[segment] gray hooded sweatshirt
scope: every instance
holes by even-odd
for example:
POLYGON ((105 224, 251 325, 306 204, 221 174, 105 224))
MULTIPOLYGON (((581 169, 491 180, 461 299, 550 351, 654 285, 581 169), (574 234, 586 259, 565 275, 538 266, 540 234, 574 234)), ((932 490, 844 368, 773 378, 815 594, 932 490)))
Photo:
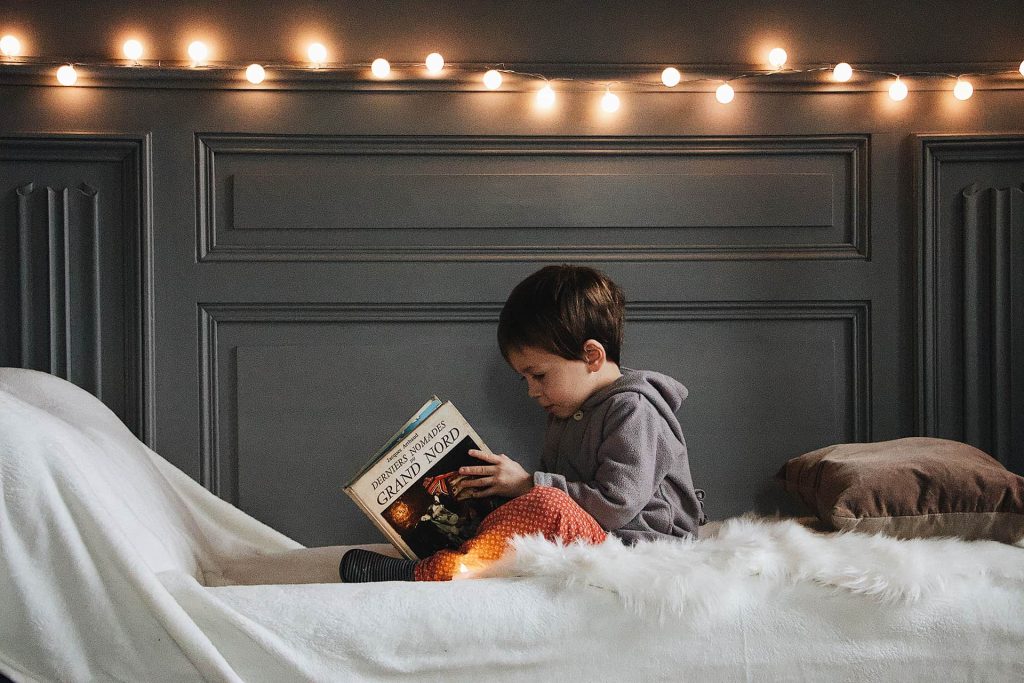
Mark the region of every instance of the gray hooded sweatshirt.
POLYGON ((605 529, 631 545, 641 539, 696 536, 698 526, 706 521, 703 512, 703 491, 698 495, 693 485, 684 437, 675 413, 689 392, 682 384, 664 374, 621 368, 622 376, 587 399, 576 414, 567 418, 549 417, 540 468, 534 475, 534 484, 563 489, 605 529))

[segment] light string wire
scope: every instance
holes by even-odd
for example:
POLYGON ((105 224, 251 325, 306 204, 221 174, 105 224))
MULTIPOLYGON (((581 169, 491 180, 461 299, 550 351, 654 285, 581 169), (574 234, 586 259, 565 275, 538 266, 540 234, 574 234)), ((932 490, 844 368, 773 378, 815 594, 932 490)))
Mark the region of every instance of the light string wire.
MULTIPOLYGON (((442 73, 421 76, 426 81, 445 82, 445 73, 466 76, 475 74, 481 76, 490 69, 502 74, 554 84, 562 83, 577 84, 603 90, 613 87, 651 87, 672 91, 682 86, 704 83, 731 83, 828 72, 834 70, 835 64, 809 66, 804 68, 786 67, 776 69, 750 70, 728 73, 729 65, 699 64, 681 65, 679 82, 670 87, 659 81, 624 77, 605 79, 559 75, 551 75, 508 67, 505 63, 464 65, 459 63, 445 63, 442 73), (723 75, 690 75, 716 71, 720 66, 723 75)), ((0 66, 57 67, 68 65, 76 68, 117 69, 152 69, 188 72, 244 72, 247 67, 255 63, 270 71, 310 74, 319 73, 327 75, 371 70, 371 63, 357 62, 348 63, 334 62, 316 63, 308 62, 230 62, 208 61, 197 63, 186 60, 134 60, 128 59, 106 60, 65 60, 19 56, 2 56, 0 66)), ((892 78, 940 78, 953 79, 996 77, 1017 73, 1019 69, 1005 68, 959 72, 919 70, 894 71, 853 66, 853 74, 892 78)), ((586 67, 598 69, 637 71, 659 68, 655 65, 593 64, 586 67)), ((424 62, 390 62, 392 71, 425 70, 424 62)), ((367 77, 364 81, 385 83, 389 81, 414 79, 392 77, 367 77)))
MULTIPOLYGON (((670 91, 686 84, 711 83, 732 83, 745 80, 758 79, 769 79, 773 77, 832 72, 836 65, 832 64, 802 68, 787 68, 740 72, 726 77, 710 76, 688 77, 684 74, 707 70, 707 67, 685 70, 680 70, 680 79, 674 86, 666 86, 663 82, 642 79, 625 81, 626 84, 643 87, 655 87, 670 91)), ((918 70, 900 72, 885 70, 852 67, 853 74, 857 74, 898 79, 903 78, 942 78, 954 80, 1000 76, 1018 73, 1019 69, 1005 68, 980 71, 980 70, 956 73, 918 70)), ((611 79, 607 80, 567 77, 549 77, 542 74, 506 68, 502 63, 491 67, 500 73, 544 81, 551 83, 563 82, 580 83, 592 86, 596 89, 606 89, 622 85, 624 81, 611 79)))

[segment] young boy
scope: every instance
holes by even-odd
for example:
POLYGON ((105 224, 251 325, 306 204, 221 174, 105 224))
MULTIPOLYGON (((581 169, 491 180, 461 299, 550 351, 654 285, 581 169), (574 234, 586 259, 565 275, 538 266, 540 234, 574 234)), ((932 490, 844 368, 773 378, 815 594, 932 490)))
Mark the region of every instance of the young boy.
POLYGON ((483 464, 461 468, 457 497, 498 496, 513 498, 484 518, 476 535, 457 550, 443 550, 418 562, 381 555, 364 549, 348 550, 341 559, 339 572, 343 581, 416 580, 449 580, 468 557, 473 564, 498 558, 513 536, 540 533, 550 539, 601 543, 609 532, 630 545, 641 539, 696 536, 698 526, 704 523, 703 492, 693 488, 685 441, 675 414, 688 393, 684 385, 660 373, 622 369, 619 364, 624 324, 624 297, 620 288, 602 272, 582 266, 552 265, 535 272, 514 288, 500 313, 498 343, 507 362, 525 380, 528 394, 549 413, 540 471, 531 474, 507 455, 470 450, 483 464))

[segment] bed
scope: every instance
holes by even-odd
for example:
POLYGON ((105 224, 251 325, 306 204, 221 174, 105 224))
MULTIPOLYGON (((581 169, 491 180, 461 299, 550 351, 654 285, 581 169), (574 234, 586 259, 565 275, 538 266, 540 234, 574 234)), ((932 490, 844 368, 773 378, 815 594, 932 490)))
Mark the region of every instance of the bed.
POLYGON ((907 540, 855 532, 821 533, 791 519, 740 518, 724 521, 695 542, 651 543, 629 549, 613 541, 597 547, 561 546, 533 538, 520 539, 506 558, 466 579, 443 583, 222 585, 220 568, 233 558, 298 549, 300 545, 222 501, 145 446, 100 401, 66 381, 31 370, 0 369, 0 473, 3 507, 0 532, 0 670, 14 681, 113 680, 149 681, 432 680, 935 680, 1019 680, 1024 678, 1024 551, 1019 544, 940 538, 907 540))

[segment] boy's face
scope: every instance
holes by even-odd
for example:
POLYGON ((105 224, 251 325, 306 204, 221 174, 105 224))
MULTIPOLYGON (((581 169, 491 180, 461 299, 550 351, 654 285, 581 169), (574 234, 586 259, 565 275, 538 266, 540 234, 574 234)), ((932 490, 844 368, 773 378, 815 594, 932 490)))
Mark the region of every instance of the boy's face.
POLYGON ((560 418, 566 418, 574 414, 595 389, 593 376, 584 360, 570 360, 535 347, 525 347, 520 349, 511 349, 508 354, 509 362, 513 369, 523 377, 527 384, 528 395, 550 414, 560 418))

